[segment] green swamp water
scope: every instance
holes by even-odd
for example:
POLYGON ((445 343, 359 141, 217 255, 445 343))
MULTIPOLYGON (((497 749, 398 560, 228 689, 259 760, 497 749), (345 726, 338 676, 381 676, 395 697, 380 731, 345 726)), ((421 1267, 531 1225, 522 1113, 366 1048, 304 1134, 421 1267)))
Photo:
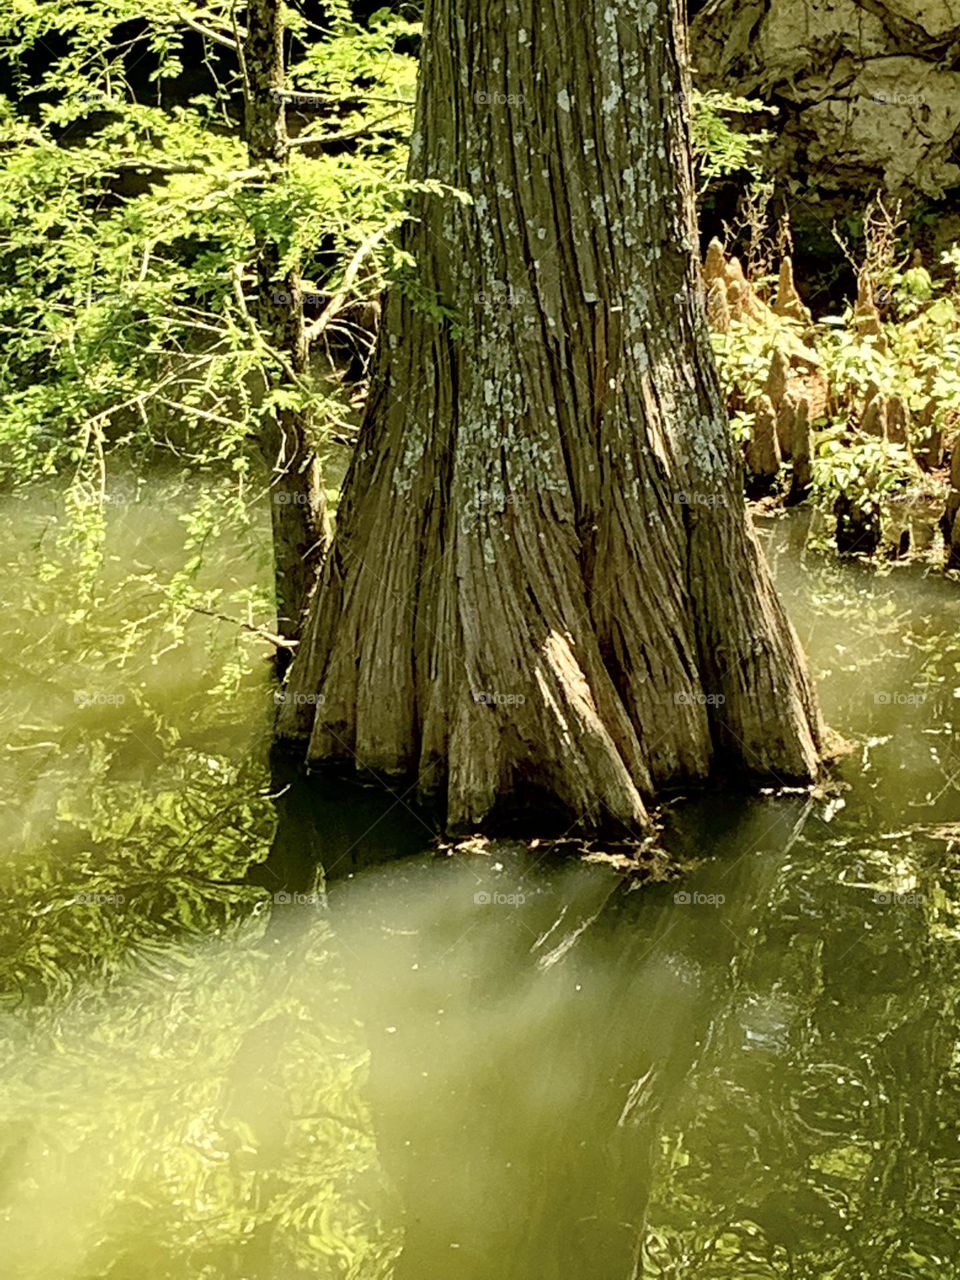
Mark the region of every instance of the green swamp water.
MULTIPOLYGON (((858 745, 841 769, 838 795, 678 797, 665 812, 667 846, 699 862, 684 882, 632 889, 607 868, 534 857, 505 842, 480 855, 441 859, 404 796, 271 779, 267 758, 272 699, 263 645, 247 633, 197 615, 177 635, 166 626, 155 579, 180 566, 188 491, 161 480, 109 503, 105 571, 85 597, 82 567, 62 543, 63 511, 52 491, 35 490, 0 505, 0 699, 5 727, 0 762, 2 1040, 0 1044, 0 1277, 4 1280, 292 1280, 293 1276, 444 1280, 628 1280, 632 1277, 959 1277, 957 1112, 960 591, 952 584, 805 557, 793 522, 763 533, 782 592, 815 667, 828 720, 858 745), (317 859, 331 872, 326 908, 314 897, 317 859)), ((265 555, 226 535, 208 540, 199 581, 255 596, 269 581, 265 555)))

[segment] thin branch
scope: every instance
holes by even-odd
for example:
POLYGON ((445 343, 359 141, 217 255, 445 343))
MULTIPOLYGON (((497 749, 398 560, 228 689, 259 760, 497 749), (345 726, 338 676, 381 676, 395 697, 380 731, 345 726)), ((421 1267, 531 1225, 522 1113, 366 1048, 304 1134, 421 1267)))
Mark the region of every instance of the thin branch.
POLYGON ((265 640, 278 648, 295 649, 299 642, 295 640, 288 640, 265 628, 230 616, 216 611, 193 605, 185 606, 193 612, 235 625, 265 640))
POLYGON ((236 54, 239 48, 236 38, 232 38, 213 29, 208 28, 186 13, 180 12, 177 17, 187 26, 205 38, 226 48, 236 54))
POLYGON ((236 15, 237 3, 233 1, 230 11, 230 17, 242 79, 245 103, 248 108, 252 95, 246 59, 245 44, 247 33, 241 32, 236 15))
POLYGON ((393 228, 396 223, 390 222, 374 232, 363 241, 354 254, 345 272, 339 288, 319 318, 311 325, 307 327, 305 335, 308 343, 317 339, 334 319, 342 307, 357 277, 365 259, 393 228))
POLYGON ((180 402, 171 400, 157 394, 154 399, 165 406, 174 410, 202 420, 233 428, 237 425, 235 421, 226 417, 180 402))
POLYGON ((179 13, 179 18, 185 25, 206 39, 228 49, 234 53, 238 52, 236 42, 230 37, 208 28, 185 13, 179 13))
POLYGON ((373 133, 378 126, 402 114, 402 109, 397 108, 367 125, 350 131, 337 134, 325 135, 316 135, 304 134, 289 141, 289 147, 299 147, 315 144, 324 146, 347 141, 373 133))

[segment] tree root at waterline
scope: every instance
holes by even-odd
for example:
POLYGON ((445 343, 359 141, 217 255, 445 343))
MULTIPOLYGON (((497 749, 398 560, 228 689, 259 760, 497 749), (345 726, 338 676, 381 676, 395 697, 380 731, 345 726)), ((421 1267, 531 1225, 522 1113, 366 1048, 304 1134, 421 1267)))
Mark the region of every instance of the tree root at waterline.
POLYGON ((809 781, 817 774, 823 730, 805 665, 745 513, 740 475, 711 358, 696 241, 683 78, 682 23, 672 0, 632 9, 583 0, 560 6, 481 0, 429 0, 410 176, 417 185, 402 243, 418 265, 417 289, 392 290, 386 300, 366 413, 326 559, 279 713, 278 735, 305 742, 306 758, 409 779, 419 798, 439 807, 451 832, 478 828, 530 797, 535 828, 550 805, 580 832, 647 832, 656 793, 722 771, 782 782, 809 781), (470 202, 437 197, 436 180, 470 194, 470 202), (478 102, 475 90, 497 86, 496 103, 478 102), (597 104, 598 85, 616 87, 597 104))

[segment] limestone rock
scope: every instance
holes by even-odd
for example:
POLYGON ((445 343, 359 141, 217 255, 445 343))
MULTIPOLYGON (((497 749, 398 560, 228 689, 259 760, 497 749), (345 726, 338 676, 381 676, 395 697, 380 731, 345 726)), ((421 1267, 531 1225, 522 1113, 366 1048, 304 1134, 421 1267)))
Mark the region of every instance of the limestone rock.
POLYGON ((774 167, 812 197, 811 222, 817 222, 815 202, 837 192, 855 191, 867 198, 879 187, 906 197, 937 197, 960 184, 960 69, 955 58, 960 36, 960 4, 953 0, 784 0, 709 0, 692 21, 691 37, 698 87, 715 88, 776 102, 780 108, 772 157, 774 167))

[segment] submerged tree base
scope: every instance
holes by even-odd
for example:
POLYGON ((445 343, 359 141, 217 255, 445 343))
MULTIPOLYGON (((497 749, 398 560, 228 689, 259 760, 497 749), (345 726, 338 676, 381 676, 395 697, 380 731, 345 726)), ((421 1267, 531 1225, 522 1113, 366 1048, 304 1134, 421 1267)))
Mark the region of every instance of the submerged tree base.
POLYGON ((741 482, 712 361, 702 299, 681 81, 681 24, 670 0, 633 12, 577 0, 572 11, 430 0, 412 164, 414 180, 440 180, 473 196, 469 204, 422 194, 404 243, 419 265, 418 289, 395 290, 387 301, 369 403, 338 520, 279 716, 280 737, 306 740, 308 762, 335 761, 410 781, 420 801, 440 809, 451 832, 488 826, 523 793, 539 796, 576 831, 645 834, 652 828, 647 806, 661 790, 725 772, 780 782, 812 780, 818 771, 823 730, 799 646, 776 597, 744 507, 741 482), (499 91, 477 128, 478 92, 499 91), (618 86, 598 109, 597 84, 618 86))

